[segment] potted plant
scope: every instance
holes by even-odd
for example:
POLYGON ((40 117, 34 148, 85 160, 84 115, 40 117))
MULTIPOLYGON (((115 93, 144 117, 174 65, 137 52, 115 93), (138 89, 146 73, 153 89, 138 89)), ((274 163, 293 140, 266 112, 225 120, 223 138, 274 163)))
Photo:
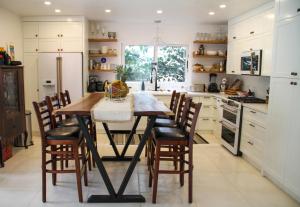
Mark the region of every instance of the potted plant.
POLYGON ((116 75, 116 79, 119 80, 124 81, 122 82, 126 82, 127 79, 132 77, 132 70, 129 66, 129 68, 122 66, 124 65, 119 65, 117 66, 116 67, 115 72, 117 73, 116 75))

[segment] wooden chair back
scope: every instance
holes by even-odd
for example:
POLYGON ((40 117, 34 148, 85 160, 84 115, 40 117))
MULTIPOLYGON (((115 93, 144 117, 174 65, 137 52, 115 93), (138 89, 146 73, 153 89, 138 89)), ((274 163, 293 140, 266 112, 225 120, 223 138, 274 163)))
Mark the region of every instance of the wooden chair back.
POLYGON ((185 94, 182 94, 180 98, 179 104, 178 105, 178 109, 176 115, 176 123, 180 125, 180 124, 182 120, 184 108, 185 108, 186 104, 188 104, 190 98, 186 97, 185 98, 185 94))
POLYGON ((55 96, 49 97, 51 96, 46 96, 46 102, 48 106, 51 116, 51 120, 52 126, 53 128, 57 127, 57 122, 63 121, 61 120, 63 119, 62 115, 55 115, 54 116, 53 111, 61 108, 60 102, 58 94, 53 95, 55 96))
POLYGON ((184 129, 189 138, 189 139, 193 140, 194 135, 197 122, 199 113, 202 105, 202 103, 196 103, 192 101, 190 101, 189 105, 190 106, 186 108, 188 109, 184 111, 184 122, 183 120, 184 125, 184 129))
POLYGON ((67 106, 65 105, 71 104, 71 102, 70 95, 68 90, 65 90, 65 92, 60 92, 60 98, 62 106, 67 106))
POLYGON ((180 97, 180 93, 176 93, 176 91, 175 89, 172 93, 170 105, 170 111, 171 109, 174 113, 175 115, 176 113, 180 97))
POLYGON ((47 104, 46 100, 39 102, 33 102, 34 109, 37 117, 38 122, 41 135, 42 143, 45 144, 46 132, 47 131, 51 129, 52 129, 51 114, 47 104))

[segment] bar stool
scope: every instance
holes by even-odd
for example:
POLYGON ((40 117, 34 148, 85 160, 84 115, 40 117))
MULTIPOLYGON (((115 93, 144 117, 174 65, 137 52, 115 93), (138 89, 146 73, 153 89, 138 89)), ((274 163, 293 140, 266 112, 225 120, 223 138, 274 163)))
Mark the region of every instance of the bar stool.
MULTIPOLYGON (((96 125, 91 119, 91 117, 87 117, 87 121, 88 121, 87 125, 89 129, 89 131, 94 140, 94 144, 96 147, 97 150, 97 138, 96 125)), ((68 90, 65 90, 65 92, 60 92, 60 98, 61 102, 64 107, 70 104, 71 104, 71 100, 70 95, 68 90)), ((91 155, 92 159, 93 167, 97 166, 96 165, 95 161, 91 155)), ((91 170, 91 163, 89 163, 89 170, 91 170)))
POLYGON ((151 162, 149 180, 149 185, 151 188, 153 180, 153 193, 152 202, 156 204, 158 177, 159 174, 180 174, 180 185, 183 186, 184 184, 184 174, 188 173, 189 177, 188 188, 189 199, 189 203, 192 203, 192 183, 193 173, 192 175, 193 167, 193 139, 198 116, 201 107, 201 103, 196 104, 188 97, 188 101, 184 108, 183 112, 183 116, 182 120, 180 124, 177 128, 163 127, 154 127, 152 134, 153 138, 151 150, 151 162), (173 161, 175 160, 179 160, 180 166, 180 170, 161 170, 159 165, 161 161, 173 161), (174 146, 178 146, 179 151, 163 151, 161 146, 174 146), (189 165, 186 171, 185 169, 185 164, 189 165), (185 155, 188 155, 186 160, 185 155))
MULTIPOLYGON (((169 107, 171 111, 175 114, 176 114, 177 109, 180 96, 180 93, 177 93, 176 90, 173 90, 171 98, 170 105, 169 107)), ((159 119, 170 119, 175 120, 175 115, 172 116, 160 115, 156 118, 159 119)))
POLYGON ((38 103, 33 101, 33 104, 36 114, 40 130, 41 137, 42 151, 42 201, 46 203, 46 173, 52 173, 52 184, 56 185, 58 173, 74 173, 76 174, 79 202, 83 202, 82 189, 81 178, 83 174, 84 178, 84 183, 86 187, 88 184, 87 169, 86 165, 87 159, 86 157, 85 146, 80 129, 80 128, 75 126, 71 127, 59 127, 53 128, 51 120, 51 113, 49 109, 46 100, 38 103), (64 170, 62 166, 61 169, 57 169, 57 161, 66 160, 75 160, 75 169, 65 169, 64 170), (62 146, 72 146, 72 151, 68 151, 62 150, 62 146), (48 164, 51 164, 51 169, 46 168, 48 164), (47 160, 47 154, 50 155, 50 159, 47 160), (81 167, 80 161, 81 159, 82 165, 81 167), (79 154, 79 148, 81 152, 79 154))

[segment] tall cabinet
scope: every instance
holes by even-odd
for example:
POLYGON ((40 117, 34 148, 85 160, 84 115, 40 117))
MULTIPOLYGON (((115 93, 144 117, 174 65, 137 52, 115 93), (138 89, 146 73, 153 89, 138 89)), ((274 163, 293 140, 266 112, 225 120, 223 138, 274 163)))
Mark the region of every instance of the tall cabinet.
POLYGON ((17 66, 0 66, 0 122, 0 167, 4 167, 4 160, 8 159, 12 154, 12 144, 15 138, 23 133, 27 134, 26 131, 25 112, 24 89, 23 71, 23 67, 17 66))
POLYGON ((269 115, 268 126, 263 169, 265 175, 281 185, 281 187, 300 202, 300 165, 299 161, 300 155, 300 127, 299 123, 300 111, 300 68, 299 64, 300 56, 299 50, 300 46, 300 0, 276 0, 276 19, 273 56, 273 67, 270 86, 269 115))

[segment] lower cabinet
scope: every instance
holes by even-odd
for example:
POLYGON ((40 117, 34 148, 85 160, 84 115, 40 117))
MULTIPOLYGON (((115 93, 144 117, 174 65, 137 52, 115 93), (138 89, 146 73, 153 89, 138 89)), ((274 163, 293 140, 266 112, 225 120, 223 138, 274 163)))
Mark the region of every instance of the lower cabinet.
POLYGON ((242 128, 240 148, 240 151, 242 151, 244 157, 250 162, 258 168, 260 169, 262 168, 262 164, 264 149, 266 130, 265 125, 261 124, 267 119, 267 114, 258 111, 245 107, 244 108, 243 113, 242 128))

